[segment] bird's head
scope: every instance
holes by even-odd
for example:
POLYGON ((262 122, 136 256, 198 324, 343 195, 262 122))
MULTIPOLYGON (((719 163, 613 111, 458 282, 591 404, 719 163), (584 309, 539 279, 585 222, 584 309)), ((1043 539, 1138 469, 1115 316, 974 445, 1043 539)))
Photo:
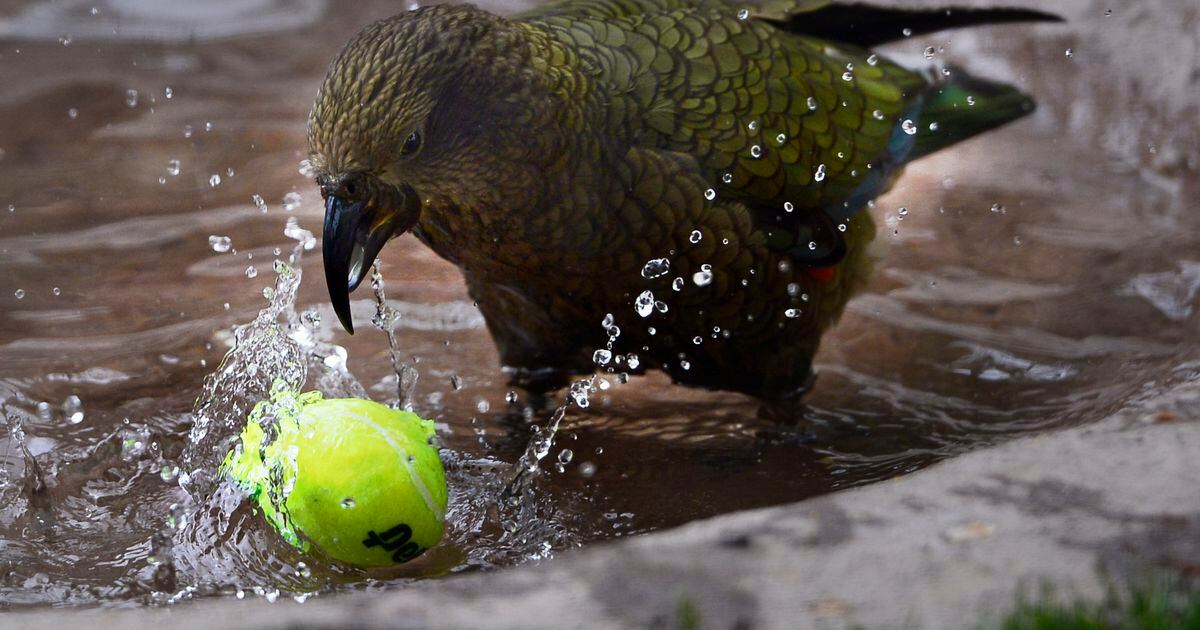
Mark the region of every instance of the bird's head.
POLYGON ((348 296, 361 282, 382 247, 390 239, 413 228, 431 203, 438 203, 451 191, 460 196, 469 193, 481 146, 490 143, 486 126, 474 123, 471 111, 490 96, 479 81, 476 44, 499 24, 501 19, 472 7, 443 5, 407 12, 370 25, 356 35, 334 59, 312 109, 308 123, 309 158, 325 202, 323 249, 325 274, 332 305, 346 331, 353 332, 348 296))

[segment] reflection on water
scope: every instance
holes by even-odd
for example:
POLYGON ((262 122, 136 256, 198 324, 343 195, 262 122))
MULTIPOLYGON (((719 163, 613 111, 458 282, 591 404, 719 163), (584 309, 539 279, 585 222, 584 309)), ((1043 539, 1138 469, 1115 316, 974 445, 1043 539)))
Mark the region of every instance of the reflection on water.
MULTIPOLYGON (((214 594, 274 597, 332 590, 394 588, 409 578, 506 566, 579 545, 734 510, 780 503, 910 472, 946 456, 1024 433, 1077 424, 1179 378, 1195 378, 1197 216, 1188 210, 1199 158, 1190 144, 1137 139, 1142 123, 1115 126, 1120 136, 1097 147, 1077 121, 1120 121, 1120 109, 1174 116, 1180 103, 1134 104, 1117 88, 1100 90, 1101 74, 1114 72, 1097 42, 1064 56, 1063 35, 1017 41, 956 34, 947 56, 979 54, 995 67, 980 72, 1025 85, 1044 101, 1037 117, 916 164, 878 207, 880 273, 823 343, 818 379, 799 420, 781 430, 776 413, 741 395, 680 389, 655 374, 622 385, 616 375, 601 374, 587 409, 569 409, 529 497, 510 505, 499 500, 510 469, 550 410, 525 421, 511 398, 487 335, 455 269, 406 236, 382 257, 399 347, 420 372, 413 405, 438 423, 451 481, 449 543, 412 566, 381 574, 338 569, 287 548, 225 487, 192 503, 184 490, 204 468, 188 452, 206 409, 192 409, 233 340, 232 327, 254 321, 276 281, 276 259, 286 261, 298 230, 320 225, 319 195, 299 171, 306 111, 331 54, 360 24, 395 11, 395 2, 359 3, 322 14, 322 3, 278 0, 222 1, 195 19, 182 4, 112 0, 0 8, 0 216, 0 550, 0 600, 6 604, 159 602, 214 594), (1061 70, 1071 90, 1049 79, 1061 70)), ((378 400, 396 400, 397 382, 385 334, 366 326, 353 338, 342 333, 326 301, 317 256, 302 257, 294 325, 319 353, 323 387, 361 388, 378 400)), ((370 321, 376 306, 364 293, 352 306, 358 321, 370 321)), ((219 422, 239 421, 226 407, 219 422)))

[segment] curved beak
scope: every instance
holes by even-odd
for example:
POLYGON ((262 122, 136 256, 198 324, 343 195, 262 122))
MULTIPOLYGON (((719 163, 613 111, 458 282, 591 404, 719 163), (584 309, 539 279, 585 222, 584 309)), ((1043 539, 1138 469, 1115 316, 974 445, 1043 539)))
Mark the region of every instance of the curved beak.
POLYGON ((420 210, 414 194, 402 194, 397 208, 376 209, 373 203, 360 201, 348 201, 332 193, 326 197, 326 211, 323 232, 323 258, 326 281, 331 303, 343 327, 350 333, 354 332, 350 306, 349 294, 359 286, 385 243, 392 237, 410 229, 415 223, 420 210))

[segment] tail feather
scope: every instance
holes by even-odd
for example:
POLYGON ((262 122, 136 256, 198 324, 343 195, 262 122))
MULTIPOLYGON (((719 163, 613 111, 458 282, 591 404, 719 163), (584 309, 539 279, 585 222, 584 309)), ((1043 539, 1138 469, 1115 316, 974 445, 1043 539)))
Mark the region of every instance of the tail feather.
MULTIPOLYGON (((821 2, 814 3, 801 0, 782 0, 796 4, 774 14, 769 10, 763 17, 780 23, 783 29, 791 32, 869 47, 910 36, 967 26, 1022 22, 1062 22, 1062 17, 1051 13, 1023 8, 984 8, 950 7, 934 9, 907 9, 873 6, 859 3, 821 2)), ((768 3, 773 10, 781 8, 780 0, 768 3)))
POLYGON ((1029 96, 1009 85, 977 78, 956 69, 951 72, 952 79, 932 85, 920 109, 918 127, 914 145, 906 160, 916 159, 976 135, 1031 114, 1037 107, 1029 96))

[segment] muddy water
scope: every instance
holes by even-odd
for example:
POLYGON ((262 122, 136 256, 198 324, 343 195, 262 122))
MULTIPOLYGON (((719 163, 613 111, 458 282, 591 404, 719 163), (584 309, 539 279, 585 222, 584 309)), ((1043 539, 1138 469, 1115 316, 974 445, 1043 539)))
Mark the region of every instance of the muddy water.
MULTIPOLYGON (((756 401, 736 395, 680 389, 655 375, 597 391, 588 410, 570 410, 527 503, 512 508, 498 500, 507 468, 524 451, 531 429, 514 417, 491 342, 454 269, 408 236, 390 245, 381 258, 401 349, 420 372, 414 406, 439 422, 453 484, 449 543, 421 563, 392 573, 370 574, 332 567, 284 548, 232 495, 193 500, 180 487, 179 470, 201 385, 230 347, 233 327, 253 320, 295 242, 283 234, 289 216, 314 232, 321 226, 319 196, 297 167, 304 154, 303 119, 329 57, 358 26, 399 9, 395 3, 352 3, 331 11, 319 0, 246 0, 187 10, 181 3, 112 1, 106 3, 0 4, 0 364, 0 605, 145 604, 204 596, 293 596, 330 590, 398 587, 412 578, 533 562, 569 548, 739 509, 782 503, 911 472, 955 453, 1024 434, 1086 422, 1125 402, 1200 373, 1195 339, 1200 272, 1195 194, 1200 160, 1192 104, 1178 95, 1196 86, 1195 62, 1186 49, 1140 61, 1176 60, 1184 70, 1161 73, 1153 91, 1139 89, 1137 62, 1113 63, 1130 32, 1153 30, 1143 15, 1102 16, 1094 3, 1078 3, 1077 25, 905 42, 895 50, 919 55, 925 45, 946 46, 937 57, 1028 86, 1043 102, 1036 117, 916 164, 874 211, 880 226, 877 277, 824 342, 817 384, 793 427, 782 431, 756 401)), ((316 340, 345 348, 349 373, 376 400, 395 400, 396 384, 385 335, 367 326, 353 338, 342 333, 325 301, 319 258, 312 251, 297 264, 305 275, 295 305, 316 340)), ((368 322, 375 306, 365 288, 355 295, 356 321, 368 322)))

